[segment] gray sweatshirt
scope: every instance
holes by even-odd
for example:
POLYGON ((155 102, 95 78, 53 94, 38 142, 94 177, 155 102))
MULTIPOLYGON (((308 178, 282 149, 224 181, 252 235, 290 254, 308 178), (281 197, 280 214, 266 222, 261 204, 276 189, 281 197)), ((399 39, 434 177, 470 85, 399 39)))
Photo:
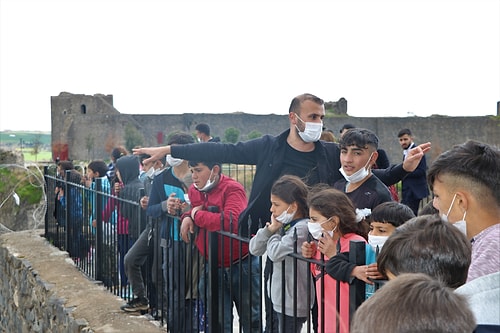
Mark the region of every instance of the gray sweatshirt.
POLYGON ((280 230, 273 235, 266 226, 259 229, 254 237, 250 240, 249 249, 251 254, 261 256, 267 252, 267 256, 273 263, 273 272, 268 290, 270 290, 273 307, 276 312, 290 316, 294 316, 293 301, 296 293, 297 305, 297 317, 307 317, 311 308, 308 308, 307 293, 309 292, 310 297, 309 306, 312 307, 314 303, 314 281, 312 277, 308 286, 308 278, 311 274, 309 263, 304 260, 297 259, 297 291, 295 292, 294 285, 295 281, 294 270, 294 258, 288 255, 294 253, 294 237, 295 229, 297 232, 297 253, 301 256, 301 246, 303 242, 307 241, 308 231, 307 223, 308 219, 302 219, 290 222, 290 226, 282 237, 280 230), (281 289, 282 283, 283 270, 285 274, 285 289, 281 289), (283 291, 285 294, 285 306, 282 305, 282 301, 283 291))

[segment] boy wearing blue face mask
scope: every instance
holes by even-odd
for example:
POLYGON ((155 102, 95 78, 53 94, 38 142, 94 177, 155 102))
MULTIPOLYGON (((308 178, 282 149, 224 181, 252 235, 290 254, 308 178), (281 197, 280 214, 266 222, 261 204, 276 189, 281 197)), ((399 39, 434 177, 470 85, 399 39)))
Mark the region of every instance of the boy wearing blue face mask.
POLYGON ((306 321, 310 310, 314 303, 314 292, 313 285, 308 283, 307 277, 310 273, 307 261, 300 260, 294 263, 295 259, 288 254, 300 253, 300 249, 295 249, 295 244, 301 244, 307 241, 308 235, 307 202, 308 188, 298 177, 286 175, 276 181, 271 190, 271 222, 267 222, 265 227, 259 229, 256 234, 250 241, 250 252, 254 255, 262 256, 267 250, 267 255, 274 265, 270 289, 273 307, 278 315, 279 332, 301 332, 302 326, 306 321), (292 280, 285 283, 285 290, 278 287, 282 285, 283 278, 292 280), (297 308, 295 313, 293 306, 295 297, 297 301, 297 308), (294 274, 295 264, 298 271, 294 274), (278 286, 273 288, 272 284, 278 286), (311 296, 309 301, 307 295, 311 296), (293 281, 294 277, 298 281, 293 281))
POLYGON ((352 201, 357 209, 373 209, 378 205, 384 202, 392 201, 390 193, 386 185, 376 177, 372 177, 373 175, 371 169, 378 156, 378 138, 372 131, 360 128, 353 128, 346 131, 342 136, 339 142, 339 146, 341 150, 340 155, 341 168, 339 170, 344 178, 339 180, 334 183, 333 187, 344 192, 352 201))

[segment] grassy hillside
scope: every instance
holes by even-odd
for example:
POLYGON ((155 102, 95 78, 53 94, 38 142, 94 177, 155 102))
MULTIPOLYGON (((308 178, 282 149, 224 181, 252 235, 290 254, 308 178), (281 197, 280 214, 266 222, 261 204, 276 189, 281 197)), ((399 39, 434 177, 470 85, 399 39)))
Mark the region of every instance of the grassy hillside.
POLYGON ((18 151, 22 150, 23 155, 26 162, 41 161, 50 161, 52 156, 51 151, 51 132, 39 132, 17 131, 0 131, 0 149, 11 151, 18 151), (35 157, 33 153, 34 148, 38 142, 39 144, 39 150, 35 157))

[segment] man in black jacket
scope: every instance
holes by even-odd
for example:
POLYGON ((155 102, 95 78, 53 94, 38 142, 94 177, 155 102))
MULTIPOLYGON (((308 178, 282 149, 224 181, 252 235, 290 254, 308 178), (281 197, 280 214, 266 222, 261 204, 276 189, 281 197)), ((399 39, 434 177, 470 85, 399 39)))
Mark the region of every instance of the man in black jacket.
MULTIPOLYGON (((303 179, 306 184, 311 185, 322 183, 332 185, 338 180, 343 178, 340 172, 340 150, 337 143, 319 141, 323 126, 322 120, 325 116, 324 101, 320 98, 314 95, 306 93, 293 98, 289 110, 289 116, 290 128, 277 136, 265 135, 256 139, 234 144, 228 143, 204 143, 133 149, 134 154, 146 153, 156 159, 169 154, 176 158, 191 159, 239 164, 256 165, 256 170, 247 208, 240 215, 239 221, 240 235, 247 236, 254 234, 259 227, 270 220, 270 192, 273 182, 283 175, 295 175, 303 179)), ((373 173, 387 185, 395 184, 416 168, 420 160, 430 148, 430 143, 420 145, 410 152, 408 158, 401 164, 385 169, 373 170, 373 173)), ((269 277, 269 265, 266 263, 265 280, 269 277)), ((271 322, 266 313, 266 327, 271 322)))
MULTIPOLYGON (((302 94, 293 99, 289 109, 290 128, 277 136, 265 135, 256 139, 234 144, 228 143, 205 143, 134 149, 134 154, 147 153, 154 159, 160 158, 168 154, 178 158, 220 162, 225 163, 256 165, 256 171, 247 208, 240 217, 241 231, 245 234, 246 221, 251 223, 251 232, 256 231, 261 220, 263 224, 270 219, 270 190, 273 182, 285 173, 299 176, 309 185, 324 183, 331 185, 336 181, 343 178, 339 171, 340 166, 340 151, 337 143, 318 141, 322 128, 322 120, 325 115, 324 103, 322 99, 310 94, 302 94)), ((416 168, 424 155, 430 148, 430 143, 425 143, 412 149, 403 163, 384 169, 373 170, 373 173, 387 185, 395 184, 416 168)))

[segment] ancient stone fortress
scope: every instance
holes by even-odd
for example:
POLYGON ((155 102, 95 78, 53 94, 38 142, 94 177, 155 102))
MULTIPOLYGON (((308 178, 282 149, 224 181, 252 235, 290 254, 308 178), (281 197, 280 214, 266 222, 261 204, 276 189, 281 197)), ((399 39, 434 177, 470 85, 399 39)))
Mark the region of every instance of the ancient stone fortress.
MULTIPOLYGON (((173 114, 166 105, 163 114, 123 114, 113 107, 113 95, 94 94, 93 96, 63 92, 51 98, 52 134, 52 147, 54 158, 59 154, 74 160, 109 159, 110 150, 117 145, 125 145, 124 137, 127 127, 135 130, 144 137, 144 146, 164 145, 168 134, 178 130, 193 133, 197 123, 209 123, 213 136, 224 137, 225 130, 232 127, 240 130, 240 140, 246 140, 248 134, 253 131, 275 135, 287 129, 289 125, 287 115, 255 115, 238 112, 227 114, 193 113, 173 114)), ((457 144, 473 139, 495 145, 500 147, 500 115, 492 116, 499 111, 492 105, 491 116, 476 117, 472 109, 469 117, 452 117, 442 116, 420 117, 356 117, 342 116, 326 117, 324 121, 325 127, 334 131, 336 137, 344 123, 349 123, 372 130, 377 134, 380 140, 380 148, 385 149, 392 163, 398 163, 403 159, 397 136, 398 131, 403 128, 410 128, 413 132, 416 143, 431 141, 433 147, 427 158, 430 163, 437 155, 457 144)), ((283 105, 283 113, 288 112, 288 102, 283 105)))

